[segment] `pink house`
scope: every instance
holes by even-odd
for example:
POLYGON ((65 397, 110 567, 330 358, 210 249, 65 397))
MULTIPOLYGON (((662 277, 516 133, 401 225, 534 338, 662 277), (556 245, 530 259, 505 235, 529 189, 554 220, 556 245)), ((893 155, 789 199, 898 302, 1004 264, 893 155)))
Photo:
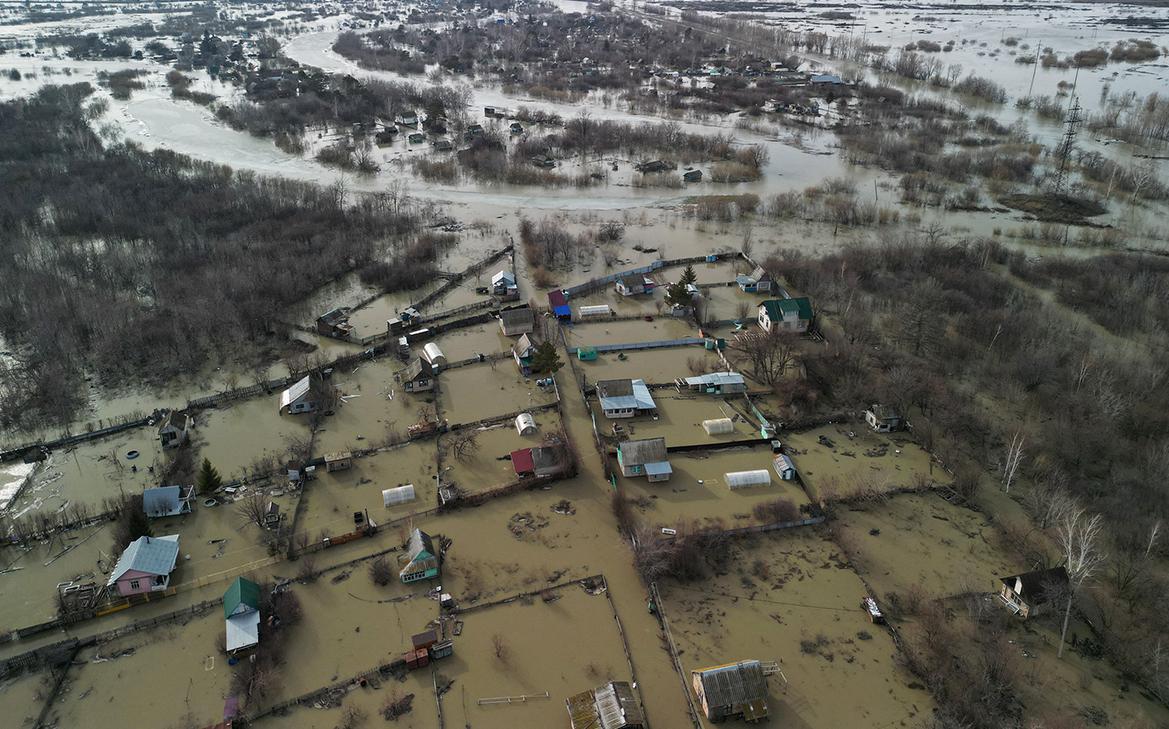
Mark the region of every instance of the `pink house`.
POLYGON ((179 534, 160 537, 142 537, 130 543, 119 558, 108 579, 107 585, 116 595, 125 596, 148 593, 165 590, 169 587, 170 576, 176 565, 179 549, 179 534))

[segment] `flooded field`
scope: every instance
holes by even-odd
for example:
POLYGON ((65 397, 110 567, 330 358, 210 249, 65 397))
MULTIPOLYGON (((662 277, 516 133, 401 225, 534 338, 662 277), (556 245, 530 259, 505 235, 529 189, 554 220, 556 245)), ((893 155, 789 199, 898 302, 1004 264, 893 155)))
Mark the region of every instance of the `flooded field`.
POLYGON ((930 717, 933 703, 926 690, 909 688, 915 679, 894 660, 895 647, 886 629, 871 624, 859 606, 865 587, 836 547, 809 528, 751 538, 735 544, 727 558, 728 573, 690 584, 666 583, 659 589, 685 671, 737 660, 778 661, 783 674, 768 679, 769 718, 759 726, 829 728, 850 725, 895 726, 930 717))
MULTIPOLYGON (((559 417, 554 410, 534 414, 539 431, 534 435, 520 436, 511 422, 475 431, 475 449, 461 458, 448 452, 444 461, 443 484, 455 483, 462 491, 470 493, 487 490, 514 481, 517 477, 512 462, 502 458, 515 450, 540 445, 544 438, 560 429, 559 417)), ((444 436, 443 440, 449 440, 449 436, 444 436)))
POLYGON ((37 713, 51 687, 51 677, 47 673, 25 673, 0 681, 0 713, 8 718, 9 725, 17 729, 35 729, 37 713))
POLYGON ((488 363, 471 365, 444 371, 438 376, 440 416, 452 423, 468 423, 555 402, 555 391, 545 391, 537 387, 533 378, 524 378, 512 360, 505 359, 488 363))
POLYGON ((305 415, 279 415, 279 392, 266 395, 207 411, 201 415, 191 437, 198 447, 198 459, 208 458, 225 479, 242 477, 258 466, 264 472, 269 472, 282 462, 291 442, 306 439, 309 435, 309 424, 305 415))
MULTIPOLYGON (((651 384, 672 383, 676 378, 692 376, 697 373, 724 371, 726 367, 716 354, 699 346, 686 346, 624 352, 624 360, 616 353, 598 353, 597 360, 577 362, 577 367, 590 384, 607 379, 642 379, 651 384)), ((698 332, 691 330, 686 336, 696 336, 698 332)))
POLYGON ((790 451, 796 468, 816 499, 835 498, 866 490, 880 492, 927 483, 947 483, 952 479, 918 444, 902 433, 880 434, 871 430, 862 421, 843 425, 830 425, 797 433, 781 433, 781 440, 790 451))
POLYGON ((496 319, 476 326, 457 329, 444 333, 433 340, 450 361, 469 359, 480 354, 490 354, 500 352, 509 352, 519 338, 504 336, 496 319))
POLYGON ((668 446, 724 442, 759 437, 759 428, 753 421, 747 422, 738 409, 722 398, 682 395, 670 387, 651 391, 659 411, 656 418, 644 416, 628 419, 607 420, 595 400, 592 407, 599 427, 605 435, 609 435, 614 424, 621 426, 625 432, 622 438, 641 439, 645 438, 664 437, 668 446), (734 420, 734 429, 731 433, 708 435, 702 426, 703 420, 729 418, 734 420))
MULTIPOLYGON (((566 330, 566 339, 569 347, 580 347, 617 344, 623 344, 661 340, 668 340, 698 336, 697 332, 687 320, 667 316, 651 316, 652 322, 644 319, 631 320, 606 321, 602 318, 595 321, 577 322, 566 330)), ((607 353, 602 356, 617 358, 617 353, 607 353)))

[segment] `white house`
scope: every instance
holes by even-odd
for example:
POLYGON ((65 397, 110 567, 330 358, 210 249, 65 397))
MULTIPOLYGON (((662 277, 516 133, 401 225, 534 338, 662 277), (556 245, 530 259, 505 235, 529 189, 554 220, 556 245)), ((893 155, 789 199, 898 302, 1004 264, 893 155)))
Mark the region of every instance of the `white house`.
POLYGON ((806 332, 810 326, 813 318, 813 313, 810 300, 805 297, 784 299, 769 299, 760 304, 758 310, 758 323, 761 329, 769 333, 773 331, 796 333, 806 332))
POLYGON ((628 418, 644 414, 656 414, 656 405, 645 382, 641 379, 600 380, 596 384, 596 390, 604 415, 609 419, 628 418))
POLYGON ((316 403, 311 390, 310 376, 306 376, 281 393, 280 408, 281 415, 285 412, 293 414, 310 412, 316 409, 316 403))

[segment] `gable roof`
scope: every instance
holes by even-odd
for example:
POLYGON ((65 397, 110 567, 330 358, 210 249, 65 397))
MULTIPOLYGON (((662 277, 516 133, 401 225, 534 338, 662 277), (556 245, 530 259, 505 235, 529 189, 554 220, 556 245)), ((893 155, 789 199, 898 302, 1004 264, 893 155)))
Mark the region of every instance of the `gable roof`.
POLYGON ((150 517, 162 517, 178 515, 184 511, 184 504, 182 487, 177 485, 143 489, 143 509, 145 514, 150 517))
POLYGON ((741 705, 766 700, 766 680, 759 660, 748 660, 693 671, 700 678, 707 706, 715 707, 741 705))
POLYGON ((258 584, 242 577, 237 577, 224 594, 223 601, 225 618, 230 618, 234 615, 246 612, 259 610, 260 594, 260 588, 258 584))
POLYGON ((813 312, 810 300, 806 297, 784 299, 770 299, 761 303, 760 307, 765 309, 770 319, 778 321, 783 319, 786 314, 795 314, 799 320, 812 321, 813 312))
POLYGON ((186 430, 189 423, 189 415, 171 409, 159 422, 158 430, 159 434, 173 427, 179 430, 186 430))
POLYGON ((128 572, 133 571, 154 575, 168 575, 175 567, 179 550, 179 534, 160 537, 141 537, 131 542, 119 557, 116 564, 109 577, 107 585, 112 585, 128 572))
POLYGON ((652 410, 657 407, 643 379, 623 379, 621 380, 605 380, 596 382, 596 391, 603 410, 619 410, 623 409, 652 410))
POLYGON ((554 307, 567 305, 567 299, 562 290, 559 289, 548 292, 547 296, 550 306, 554 307))
POLYGON ((419 529, 415 528, 411 534, 407 550, 407 554, 412 562, 422 556, 437 556, 433 544, 432 537, 419 529))
POLYGON ((561 448, 557 446, 540 446, 531 448, 531 456, 534 468, 538 470, 558 466, 561 461, 561 448))
POLYGON ((305 377, 295 383, 290 387, 282 392, 280 404, 281 408, 287 407, 308 394, 310 387, 310 377, 306 375, 305 377))
POLYGON ((503 325, 506 329, 514 331, 521 329, 528 331, 533 330, 535 318, 534 313, 528 306, 516 309, 504 310, 500 312, 500 318, 503 325))
POLYGON ((528 333, 524 333, 513 347, 513 352, 517 354, 521 357, 526 357, 530 355, 531 351, 535 349, 534 345, 528 333))
POLYGON ((644 288, 645 283, 643 275, 638 274, 630 274, 619 279, 619 283, 623 286, 628 289, 644 288))
POLYGON ((526 473, 534 471, 534 461, 531 447, 512 451, 510 454, 513 465, 514 471, 518 474, 526 473))
POLYGON ((501 270, 494 274, 491 280, 493 285, 503 282, 512 285, 516 284, 516 281, 514 273, 508 270, 501 270))
POLYGON ((749 276, 757 282, 767 280, 771 280, 772 278, 768 272, 761 266, 757 265, 749 276))
POLYGON ((732 385, 745 385, 745 379, 742 374, 731 372, 714 372, 685 378, 685 382, 690 386, 715 385, 721 386, 732 385))
POLYGON ((420 378, 423 375, 428 378, 432 375, 433 370, 430 362, 419 356, 409 365, 398 373, 402 383, 410 382, 420 378))
POLYGON ((647 439, 626 441, 619 444, 618 449, 621 454, 623 463, 629 465, 642 465, 667 461, 667 450, 664 436, 647 439))
POLYGON ((1048 591, 1051 587, 1068 583, 1068 573, 1063 565, 1058 567, 1034 571, 1018 575, 1001 578, 1002 583, 1008 585, 1013 589, 1018 579, 1022 582, 1022 590, 1017 592, 1021 598, 1033 605, 1044 602, 1048 591))

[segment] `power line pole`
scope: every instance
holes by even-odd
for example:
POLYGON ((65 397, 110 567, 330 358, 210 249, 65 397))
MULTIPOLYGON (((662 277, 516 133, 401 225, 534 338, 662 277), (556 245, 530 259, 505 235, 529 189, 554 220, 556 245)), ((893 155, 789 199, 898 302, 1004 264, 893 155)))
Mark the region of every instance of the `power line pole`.
POLYGON ((1079 123, 1082 121, 1081 108, 1076 97, 1072 97, 1064 124, 1066 128, 1060 144, 1056 152, 1059 164, 1053 190, 1057 196, 1064 194, 1064 185, 1066 181, 1067 168, 1074 148, 1079 123))

